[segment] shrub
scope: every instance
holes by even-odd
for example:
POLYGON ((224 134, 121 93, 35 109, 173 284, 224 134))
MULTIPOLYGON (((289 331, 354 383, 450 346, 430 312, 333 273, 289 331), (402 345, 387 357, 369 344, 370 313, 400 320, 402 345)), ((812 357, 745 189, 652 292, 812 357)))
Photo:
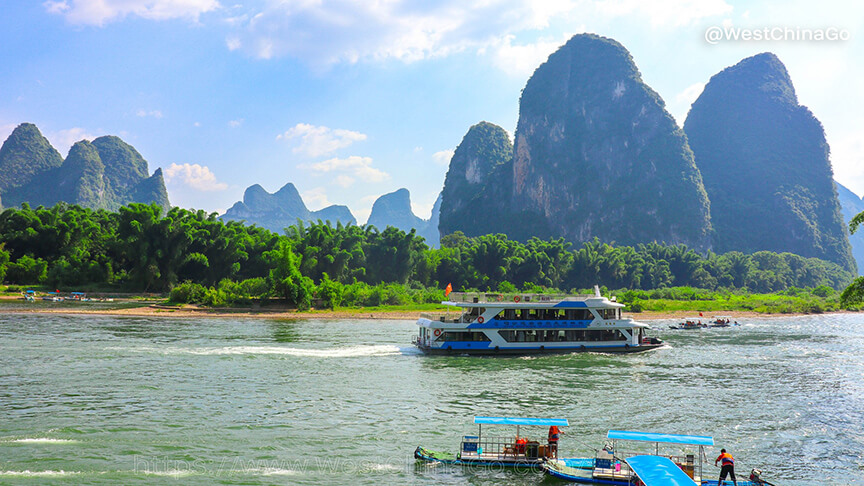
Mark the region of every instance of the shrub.
POLYGON ((175 303, 199 303, 203 302, 208 289, 200 284, 187 281, 174 287, 169 294, 169 301, 175 303))
POLYGON ((15 262, 7 264, 6 281, 11 283, 24 284, 30 284, 41 283, 45 281, 47 277, 47 263, 40 258, 34 259, 28 255, 24 255, 15 262))

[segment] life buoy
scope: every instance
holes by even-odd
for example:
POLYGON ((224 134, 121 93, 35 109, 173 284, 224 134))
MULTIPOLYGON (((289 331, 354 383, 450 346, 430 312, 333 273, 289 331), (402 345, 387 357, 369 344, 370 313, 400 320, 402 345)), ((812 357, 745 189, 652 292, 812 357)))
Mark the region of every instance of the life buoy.
POLYGON ((437 337, 441 335, 441 329, 435 329, 434 334, 437 337))
POLYGON ((481 324, 485 322, 485 320, 483 316, 479 316, 477 319, 477 322, 481 324))
POLYGON ((513 301, 518 303, 521 299, 520 296, 516 295, 518 296, 514 296, 513 301))

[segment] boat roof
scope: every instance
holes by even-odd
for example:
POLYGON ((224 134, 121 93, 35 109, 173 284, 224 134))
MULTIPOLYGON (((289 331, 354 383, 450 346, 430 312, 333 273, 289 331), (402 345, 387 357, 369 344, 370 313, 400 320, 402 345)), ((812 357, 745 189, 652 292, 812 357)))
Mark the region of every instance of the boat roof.
POLYGON ((509 417, 498 417, 474 416, 474 424, 510 425, 544 426, 569 426, 569 422, 567 419, 551 418, 531 418, 509 417))
POLYGON ((668 458, 650 455, 642 455, 626 458, 626 462, 646 486, 696 486, 696 483, 678 466, 668 458))
POLYGON ((71 295, 85 295, 85 293, 83 292, 70 292, 71 295))
POLYGON ((710 446, 714 445, 713 437, 707 436, 683 435, 639 432, 631 431, 610 430, 606 437, 610 439, 617 439, 634 441, 666 443, 692 445, 710 446))

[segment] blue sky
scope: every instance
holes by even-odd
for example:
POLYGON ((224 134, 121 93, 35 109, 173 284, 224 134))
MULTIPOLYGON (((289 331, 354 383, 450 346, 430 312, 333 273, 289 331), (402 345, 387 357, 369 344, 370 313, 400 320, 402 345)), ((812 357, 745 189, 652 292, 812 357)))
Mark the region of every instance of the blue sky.
POLYGON ((658 91, 679 123, 712 74, 764 50, 776 53, 789 69, 800 100, 823 122, 831 149, 836 179, 860 195, 864 192, 864 5, 856 2, 740 2, 729 0, 567 0, 563 1, 525 0, 332 1, 320 0, 6 0, 0 18, 0 141, 20 122, 34 122, 64 156, 73 142, 108 134, 121 136, 148 160, 151 170, 163 167, 172 204, 222 212, 242 197, 245 187, 257 183, 272 192, 293 181, 312 210, 331 204, 347 204, 361 223, 365 222, 375 198, 402 187, 410 189, 415 212, 426 219, 443 182, 450 156, 471 124, 485 120, 515 131, 520 91, 535 68, 574 33, 591 32, 614 38, 630 50, 646 82, 658 91), (706 40, 706 30, 718 26, 724 33, 770 31, 771 40, 706 40), (795 40, 815 30, 844 40, 795 40))

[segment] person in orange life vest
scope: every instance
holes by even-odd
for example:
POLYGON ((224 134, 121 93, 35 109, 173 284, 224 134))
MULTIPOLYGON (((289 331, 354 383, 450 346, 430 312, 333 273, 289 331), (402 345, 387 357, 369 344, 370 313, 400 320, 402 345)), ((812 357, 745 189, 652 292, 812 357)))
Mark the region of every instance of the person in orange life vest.
POLYGON ((721 449, 721 453, 715 461, 715 468, 720 461, 721 465, 721 468, 719 480, 719 484, 722 485, 728 473, 734 485, 737 486, 737 482, 734 470, 734 460, 731 454, 727 453, 725 449, 721 449))
POLYGON ((527 439, 518 437, 517 438, 515 442, 515 450, 516 454, 524 454, 526 453, 527 443, 527 439))
POLYGON ((554 426, 550 426, 548 434, 548 443, 551 456, 557 457, 558 443, 559 438, 562 433, 557 426, 552 425, 554 426))

